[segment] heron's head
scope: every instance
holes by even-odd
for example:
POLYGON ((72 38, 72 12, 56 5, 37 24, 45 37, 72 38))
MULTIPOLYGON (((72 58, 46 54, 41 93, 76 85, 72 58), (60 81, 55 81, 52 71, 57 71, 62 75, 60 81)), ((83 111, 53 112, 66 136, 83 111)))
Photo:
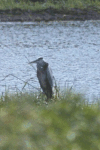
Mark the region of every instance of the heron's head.
POLYGON ((35 60, 36 61, 29 62, 29 64, 34 63, 38 63, 36 64, 43 62, 43 58, 41 57, 35 60))
POLYGON ((36 63, 37 64, 37 68, 40 70, 44 70, 48 67, 48 63, 44 61, 42 57, 39 58, 34 61, 30 62, 30 65, 32 63, 36 63))

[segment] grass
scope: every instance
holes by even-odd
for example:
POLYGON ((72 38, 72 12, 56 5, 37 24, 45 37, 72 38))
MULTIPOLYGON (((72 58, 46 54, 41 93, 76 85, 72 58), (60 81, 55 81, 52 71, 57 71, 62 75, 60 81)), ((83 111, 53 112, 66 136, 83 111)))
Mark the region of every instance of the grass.
POLYGON ((41 95, 37 93, 34 94, 30 93, 31 94, 26 93, 22 94, 23 93, 12 94, 6 93, 5 96, 1 96, 0 101, 0 149, 3 150, 19 150, 17 149, 26 150, 39 150, 37 149, 46 150, 62 150, 60 149, 67 150, 81 150, 100 150, 100 106, 99 101, 95 104, 85 104, 85 99, 80 94, 76 94, 72 92, 67 92, 60 94, 59 98, 55 97, 47 103, 45 101, 45 96, 41 95))
POLYGON ((66 12, 66 9, 70 10, 72 8, 89 9, 91 7, 93 8, 91 9, 100 10, 100 0, 48 0, 41 3, 42 2, 37 2, 33 3, 32 1, 28 0, 18 0, 18 2, 15 1, 17 0, 0 0, 0 10, 8 10, 19 9, 23 10, 38 11, 42 11, 48 8, 52 7, 52 8, 57 10, 59 11, 63 10, 63 11, 65 10, 66 12))

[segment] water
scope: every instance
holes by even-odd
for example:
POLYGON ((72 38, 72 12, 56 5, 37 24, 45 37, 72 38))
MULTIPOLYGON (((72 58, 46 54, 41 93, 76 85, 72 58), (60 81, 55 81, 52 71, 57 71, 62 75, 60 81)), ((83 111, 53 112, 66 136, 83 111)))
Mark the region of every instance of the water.
POLYGON ((100 96, 100 21, 68 21, 66 22, 52 22, 44 23, 46 22, 35 23, 31 22, 25 23, 0 23, 0 93, 5 92, 5 88, 10 91, 22 91, 24 85, 26 90, 34 90, 33 87, 39 88, 39 84, 36 75, 36 65, 31 66, 27 63, 42 56, 50 65, 51 69, 52 67, 53 74, 58 84, 62 88, 67 87, 71 87, 76 91, 85 94, 87 99, 91 101, 94 97, 99 98, 100 96), (33 86, 30 86, 24 82, 29 81, 30 77, 32 79, 28 82, 33 86))

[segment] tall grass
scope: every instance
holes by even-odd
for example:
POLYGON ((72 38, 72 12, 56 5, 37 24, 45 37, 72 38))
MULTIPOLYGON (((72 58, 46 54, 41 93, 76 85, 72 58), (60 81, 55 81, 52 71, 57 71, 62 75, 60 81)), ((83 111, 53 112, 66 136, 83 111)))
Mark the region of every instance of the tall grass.
POLYGON ((72 92, 67 91, 59 96, 59 98, 55 97, 47 103, 45 101, 45 96, 37 94, 39 93, 33 94, 23 93, 11 94, 11 96, 8 92, 5 96, 1 96, 0 101, 0 149, 5 150, 13 150, 11 149, 17 150, 21 149, 22 150, 39 150, 37 149, 46 150, 62 150, 60 149, 69 150, 100 150, 100 112, 99 103, 90 105, 85 103, 85 99, 80 94, 76 94, 72 92))
POLYGON ((10 10, 14 9, 29 10, 33 11, 40 10, 45 10, 47 8, 51 7, 55 9, 59 10, 74 8, 78 8, 85 9, 83 8, 93 7, 95 9, 100 9, 100 0, 45 0, 41 2, 37 1, 38 2, 33 2, 30 0, 0 0, 0 10, 5 10, 9 9, 10 10))

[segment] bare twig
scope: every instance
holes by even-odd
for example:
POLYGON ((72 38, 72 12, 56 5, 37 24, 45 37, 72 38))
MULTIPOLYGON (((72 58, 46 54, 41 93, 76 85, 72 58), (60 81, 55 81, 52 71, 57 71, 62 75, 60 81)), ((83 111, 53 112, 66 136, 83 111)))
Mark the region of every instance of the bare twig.
POLYGON ((0 80, 0 81, 4 81, 7 77, 12 76, 21 81, 25 83, 25 85, 24 85, 22 89, 26 86, 26 83, 27 84, 36 89, 39 91, 40 90, 29 83, 28 82, 30 80, 30 78, 27 82, 23 80, 16 76, 12 74, 8 74, 8 75, 3 78, 5 79, 0 80))
POLYGON ((30 64, 35 71, 36 71, 35 67, 30 63, 29 59, 25 56, 26 60, 27 58, 28 64, 30 64))

